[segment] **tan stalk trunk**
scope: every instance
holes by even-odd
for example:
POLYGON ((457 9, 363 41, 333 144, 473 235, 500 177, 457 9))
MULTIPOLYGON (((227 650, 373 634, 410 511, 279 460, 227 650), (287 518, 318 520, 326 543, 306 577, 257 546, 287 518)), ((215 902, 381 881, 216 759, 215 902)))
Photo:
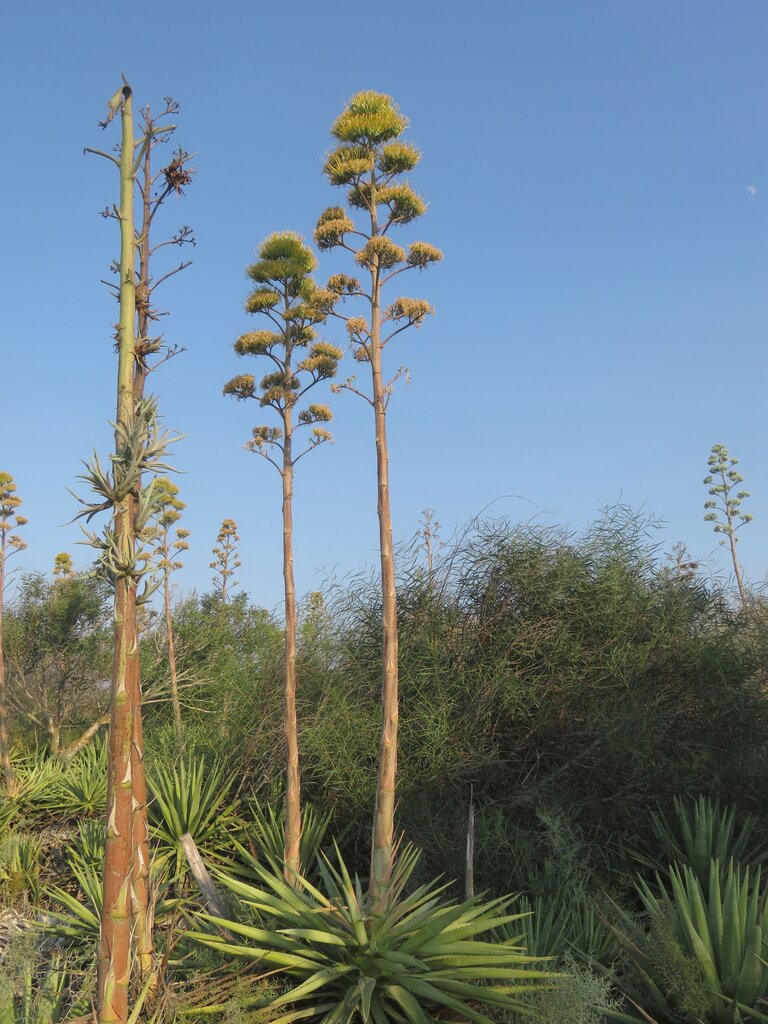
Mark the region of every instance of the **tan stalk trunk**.
POLYGON ((17 782, 10 758, 7 722, 7 711, 5 693, 5 670, 3 636, 3 611, 6 576, 6 559, 7 555, 5 537, 3 537, 2 548, 0 552, 0 761, 2 765, 5 790, 8 796, 15 796, 18 790, 17 782))
MULTIPOLYGON (((378 775, 374 823, 370 886, 374 906, 380 906, 386 894, 392 871, 394 858, 394 826, 398 728, 398 647, 397 602, 390 499, 385 395, 382 374, 380 286, 380 273, 377 267, 372 270, 371 311, 371 366, 377 464, 377 482, 383 621, 382 722, 380 738, 378 775)), ((372 236, 378 233, 375 205, 372 211, 372 236)))
POLYGON ((729 531, 729 539, 730 549, 735 576, 742 606, 746 611, 748 602, 746 592, 744 587, 741 569, 736 549, 736 543, 735 532, 731 515, 728 515, 729 531))
MULTIPOLYGON (((166 568, 164 576, 164 605, 167 635, 170 680, 175 727, 177 740, 181 743, 183 736, 183 729, 177 679, 170 595, 170 581, 169 572, 166 568)), ((164 556, 167 563, 170 557, 166 530, 165 535, 164 556)))
MULTIPOLYGON (((99 1024, 125 1024, 128 1013, 128 989, 130 977, 131 953, 132 788, 131 765, 132 713, 128 678, 130 649, 136 645, 135 618, 135 591, 128 581, 121 579, 116 585, 114 630, 115 636, 109 745, 107 816, 99 972, 99 1024)), ((117 516, 117 534, 123 544, 130 541, 130 515, 125 501, 117 516)))
POLYGON ((51 721, 48 728, 50 739, 50 752, 52 757, 57 758, 60 756, 60 729, 58 725, 52 721, 51 721))
POLYGON ((475 896, 474 883, 475 841, 475 808, 473 794, 471 790, 468 814, 465 865, 465 899, 471 899, 475 896))
POLYGON ((293 559, 293 535, 292 512, 293 485, 292 438, 291 409, 285 411, 285 430, 282 481, 283 560, 285 615, 284 686, 283 712, 286 753, 284 869, 286 880, 293 885, 297 884, 296 875, 300 872, 301 816, 300 779, 296 701, 296 606, 293 559))
MULTIPOLYGON (((131 900, 133 788, 132 782, 133 698, 132 661, 138 650, 135 608, 135 583, 127 577, 117 579, 115 590, 114 625, 115 643, 111 695, 108 772, 107 819, 98 979, 98 1024, 127 1024, 131 959, 131 900)), ((120 303, 117 424, 127 429, 134 415, 133 376, 135 353, 135 244, 133 218, 133 171, 134 145, 131 89, 126 85, 123 89, 120 170, 121 187, 120 208, 121 249, 120 268, 120 303)), ((129 560, 135 548, 132 501, 126 498, 115 504, 114 515, 115 540, 122 557, 129 560)), ((120 437, 116 432, 116 450, 119 455, 120 437)))

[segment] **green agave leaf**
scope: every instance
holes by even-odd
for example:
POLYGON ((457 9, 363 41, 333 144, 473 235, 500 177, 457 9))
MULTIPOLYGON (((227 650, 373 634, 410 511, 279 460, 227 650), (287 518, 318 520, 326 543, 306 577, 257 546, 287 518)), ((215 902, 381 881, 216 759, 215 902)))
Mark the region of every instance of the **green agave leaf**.
POLYGON ((429 1018, 427 1018, 418 1001, 408 990, 399 985, 388 985, 385 990, 387 995, 396 1001, 403 1011, 410 1024, 430 1024, 429 1018))
MULTIPOLYGON (((416 996, 420 996, 430 1002, 456 1010, 475 1024, 493 1024, 490 1019, 461 1000, 455 998, 446 991, 420 979, 408 977, 403 979, 403 986, 416 996)), ((477 991, 473 990, 473 996, 477 999, 477 991)))
POLYGON ((260 943, 268 943, 286 951, 296 950, 299 946, 290 936, 282 937, 283 933, 266 930, 235 921, 220 918, 201 912, 197 916, 231 932, 260 943))
POLYGON ((304 982, 283 995, 273 1000, 271 1006, 276 1007, 284 1004, 301 1000, 307 996, 312 994, 318 989, 354 970, 353 965, 342 965, 334 967, 325 968, 315 973, 304 982))

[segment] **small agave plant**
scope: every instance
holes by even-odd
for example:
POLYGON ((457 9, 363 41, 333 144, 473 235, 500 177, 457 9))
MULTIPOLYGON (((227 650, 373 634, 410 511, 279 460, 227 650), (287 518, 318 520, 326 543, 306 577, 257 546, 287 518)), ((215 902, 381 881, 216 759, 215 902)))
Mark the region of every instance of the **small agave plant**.
MULTIPOLYGON (((658 875, 658 895, 644 882, 638 883, 638 891, 650 924, 666 924, 680 955, 699 973, 702 991, 711 1005, 705 1009, 706 1020, 719 1024, 732 1024, 741 1020, 768 1024, 765 1002, 768 997, 768 891, 761 884, 761 870, 730 863, 724 868, 712 860, 707 887, 703 887, 694 869, 688 866, 671 865, 669 885, 658 875)), ((620 947, 627 971, 618 977, 618 983, 640 1015, 611 1014, 609 1018, 618 1022, 653 1021, 659 1024, 678 1024, 680 1017, 678 1004, 681 970, 676 978, 658 968, 656 951, 636 923, 619 911, 620 924, 612 928, 620 947)))
POLYGON ((711 860, 717 860, 721 865, 733 861, 755 865, 764 861, 768 853, 765 846, 756 842, 754 836, 757 820, 750 814, 738 826, 735 806, 721 806, 718 800, 702 795, 694 800, 686 800, 676 797, 674 801, 674 815, 671 820, 660 810, 650 816, 655 847, 660 847, 663 852, 660 857, 657 851, 635 851, 635 857, 639 862, 658 871, 666 871, 671 863, 690 865, 703 887, 708 885, 711 860))
POLYGON ((201 852, 208 856, 219 854, 231 848, 231 832, 239 827, 238 806, 229 799, 234 785, 234 776, 226 775, 223 766, 217 763, 210 764, 203 758, 191 757, 170 768, 159 768, 147 777, 152 800, 149 805, 149 815, 155 847, 155 871, 168 870, 174 879, 186 875, 186 862, 181 842, 182 835, 190 834, 201 852))
POLYGON ((520 994, 546 984, 554 976, 531 966, 535 960, 526 954, 518 939, 494 942, 482 937, 525 916, 507 913, 514 896, 484 902, 478 897, 459 903, 445 899, 446 886, 433 882, 405 892, 418 860, 418 852, 406 847, 398 856, 385 902, 374 913, 357 877, 353 880, 336 848, 336 868, 324 857, 320 865, 321 882, 317 888, 301 876, 295 889, 283 877, 279 864, 253 866, 257 884, 243 882, 218 871, 217 876, 252 913, 254 924, 200 914, 200 918, 228 933, 224 936, 208 931, 185 932, 188 937, 227 955, 234 955, 262 964, 266 975, 280 969, 295 982, 295 987, 274 999, 269 1007, 273 1024, 305 1020, 331 1024, 348 1024, 359 1017, 365 1024, 427 1024, 446 1010, 474 1024, 492 1024, 480 1007, 526 1012, 520 994))

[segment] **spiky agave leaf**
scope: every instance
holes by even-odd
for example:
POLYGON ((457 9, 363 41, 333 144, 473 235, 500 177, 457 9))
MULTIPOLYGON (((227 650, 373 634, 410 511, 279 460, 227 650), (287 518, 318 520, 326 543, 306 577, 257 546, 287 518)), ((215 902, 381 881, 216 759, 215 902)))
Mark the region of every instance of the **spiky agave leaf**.
POLYGON ((81 751, 65 765, 56 787, 56 802, 58 811, 68 819, 100 815, 106 806, 107 784, 107 757, 106 742, 97 739, 81 751))
POLYGON ((737 828, 736 806, 721 806, 719 801, 703 794, 693 800, 674 798, 674 817, 670 820, 660 809, 651 815, 651 821, 654 840, 664 852, 660 855, 652 848, 631 851, 639 862, 658 871, 666 871, 671 863, 691 866, 703 887, 708 885, 710 866, 713 859, 724 865, 732 860, 755 865, 764 862, 768 854, 764 844, 755 843, 753 837, 757 819, 749 814, 737 828))
POLYGON ((262 963, 267 970, 280 969, 293 978, 297 986, 272 1000, 273 1024, 286 1024, 301 1019, 331 1022, 351 1021, 358 1013, 365 1024, 391 1021, 424 1024, 441 1011, 452 1011, 475 1024, 490 1024, 490 1018, 476 1007, 483 1005, 504 1010, 521 1010, 520 992, 545 984, 554 976, 532 966, 534 960, 511 942, 496 943, 482 938, 496 928, 519 919, 521 914, 507 914, 514 898, 503 898, 483 903, 479 898, 460 903, 446 900, 443 885, 433 882, 405 892, 419 855, 407 847, 398 856, 384 909, 373 914, 358 878, 352 879, 337 849, 335 863, 324 859, 318 886, 301 877, 299 889, 291 888, 275 866, 254 865, 257 884, 249 884, 218 871, 218 879, 267 922, 262 926, 200 915, 201 920, 226 929, 234 936, 233 942, 204 930, 184 933, 196 941, 225 953, 262 963))
POLYGON ((611 926, 621 949, 628 972, 617 976, 618 984, 634 1003, 645 1007, 664 1024, 678 1024, 679 980, 659 965, 654 946, 654 926, 666 928, 681 960, 691 963, 701 976, 703 989, 714 1004, 707 1010, 714 1024, 733 1024, 739 1007, 750 1019, 764 1020, 759 1008, 768 994, 768 894, 761 885, 760 868, 753 872, 732 862, 725 868, 712 861, 707 893, 691 867, 674 865, 670 870, 670 883, 657 874, 657 892, 642 880, 638 884, 638 892, 651 926, 650 936, 625 913, 614 905, 617 922, 611 926))
POLYGON ((205 758, 192 756, 173 767, 156 769, 148 774, 148 785, 152 798, 148 806, 151 829, 156 845, 156 867, 169 867, 174 878, 186 874, 186 862, 181 842, 182 835, 189 833, 202 853, 208 854, 230 849, 232 844, 231 836, 239 824, 237 804, 229 801, 235 779, 233 775, 226 776, 222 764, 208 762, 205 758))
MULTIPOLYGON (((260 877, 252 872, 255 865, 277 865, 282 872, 285 841, 285 821, 283 807, 270 804, 263 805, 256 801, 249 801, 249 813, 244 814, 244 841, 248 841, 250 850, 239 842, 235 843, 238 854, 237 859, 227 858, 217 858, 217 862, 229 872, 248 878, 260 877)), ((320 813, 311 804, 303 803, 301 810, 301 833, 300 860, 303 872, 313 880, 317 874, 317 859, 323 844, 331 818, 330 812, 320 813)))

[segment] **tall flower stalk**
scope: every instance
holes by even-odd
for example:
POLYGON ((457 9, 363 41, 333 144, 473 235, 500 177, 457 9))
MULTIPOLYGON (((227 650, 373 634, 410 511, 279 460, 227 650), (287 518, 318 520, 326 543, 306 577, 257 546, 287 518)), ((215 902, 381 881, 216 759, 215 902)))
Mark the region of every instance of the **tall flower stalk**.
POLYGON ((172 574, 184 566, 178 556, 189 547, 188 541, 189 531, 176 525, 186 504, 179 498, 179 489, 169 478, 159 478, 156 482, 157 489, 156 540, 157 563, 162 575, 163 602, 168 652, 169 673, 176 737, 180 743, 184 735, 178 686, 171 602, 172 574), (172 532, 175 526, 175 537, 172 532))
POLYGON ((238 581, 235 577, 235 573, 241 566, 237 545, 240 539, 237 529, 237 524, 231 517, 223 520, 216 538, 216 545, 212 548, 213 559, 208 566, 215 571, 212 580, 215 596, 223 605, 227 602, 230 590, 238 581))
POLYGON ((118 218, 120 229, 118 358, 114 470, 116 477, 110 496, 113 518, 112 535, 109 539, 114 569, 114 653, 111 688, 108 763, 107 819, 98 982, 98 1024, 122 1024, 127 1019, 131 958, 131 874, 133 853, 132 784, 133 694, 137 687, 129 675, 139 667, 132 653, 139 648, 136 621, 136 580, 134 570, 136 551, 134 495, 135 480, 129 480, 130 440, 135 436, 134 369, 136 338, 134 192, 134 128, 132 90, 126 82, 111 100, 110 113, 121 112, 122 133, 119 158, 120 194, 118 218))
POLYGON ((721 545, 728 547, 730 554, 740 599, 743 608, 747 609, 748 599, 737 549, 738 537, 736 532, 753 519, 751 514, 742 512, 741 503, 751 495, 747 490, 738 489, 745 479, 736 468, 739 460, 732 456, 725 445, 717 444, 712 447, 708 460, 709 473, 704 479, 704 484, 708 486, 708 493, 711 497, 705 503, 705 521, 714 523, 714 531, 728 538, 721 541, 721 545))
POLYGON ((154 588, 149 582, 139 596, 137 583, 147 573, 145 554, 139 547, 154 510, 155 492, 153 481, 143 487, 143 475, 170 469, 163 460, 169 443, 176 438, 158 428, 156 401, 144 397, 143 386, 137 386, 137 364, 143 357, 137 334, 137 292, 136 251, 141 242, 134 218, 135 182, 138 168, 154 138, 149 131, 135 141, 132 88, 125 82, 110 101, 105 127, 120 112, 122 132, 117 156, 94 149, 87 150, 110 160, 119 170, 119 203, 105 214, 118 220, 121 240, 116 289, 120 310, 116 336, 118 356, 115 450, 105 471, 95 453, 83 476, 101 500, 88 504, 81 514, 89 520, 101 510, 111 509, 112 521, 102 536, 89 534, 90 543, 100 551, 101 570, 114 589, 114 653, 110 703, 107 815, 97 998, 99 1024, 126 1024, 133 941, 143 974, 150 972, 152 957, 152 923, 149 908, 149 858, 143 754, 137 606, 148 599, 154 588))
POLYGON ((374 417, 383 618, 382 720, 371 865, 370 886, 375 903, 385 898, 394 863, 398 725, 398 648, 397 603, 390 497, 387 413, 394 383, 408 372, 403 366, 388 380, 383 369, 384 349, 396 335, 411 327, 419 327, 433 309, 424 299, 400 297, 384 306, 383 290, 395 277, 407 271, 423 269, 442 258, 441 252, 429 243, 415 241, 405 250, 389 237, 390 228, 411 223, 425 212, 426 204, 400 176, 416 168, 421 155, 413 145, 399 140, 409 123, 389 96, 367 90, 354 96, 330 129, 338 144, 327 156, 323 170, 332 184, 346 187, 349 206, 358 211, 363 227, 356 226, 346 209, 337 206, 326 209, 318 221, 314 239, 321 250, 340 248, 352 254, 358 267, 369 275, 365 287, 357 278, 337 273, 327 285, 338 297, 359 299, 364 305, 366 316, 344 317, 355 359, 371 369, 371 392, 361 391, 353 376, 336 388, 350 390, 370 403, 374 417))
MULTIPOLYGON (((155 252, 170 246, 182 248, 196 243, 191 227, 184 225, 168 238, 157 241, 153 233, 155 218, 169 196, 183 194, 183 190, 192 180, 193 172, 188 165, 192 155, 180 147, 173 153, 170 161, 159 169, 152 163, 156 146, 168 144, 177 127, 171 120, 180 111, 179 103, 166 96, 164 107, 155 115, 147 105, 141 112, 142 142, 135 168, 141 207, 141 223, 135 239, 138 261, 136 288, 136 340, 134 370, 134 400, 137 406, 144 400, 148 378, 158 367, 182 351, 181 347, 167 344, 162 335, 154 334, 153 326, 167 314, 156 306, 154 296, 157 288, 190 265, 191 261, 182 259, 179 264, 157 277, 153 277, 151 269, 155 252)), ((132 697, 134 712, 132 752, 134 875, 133 930, 141 973, 146 977, 151 970, 154 950, 153 923, 150 907, 149 876, 150 865, 146 778, 144 760, 141 682, 138 645, 131 656, 137 663, 129 675, 135 687, 132 697)))
POLYGON ((239 375, 225 384, 224 393, 240 399, 254 399, 277 415, 280 426, 256 425, 247 447, 270 462, 280 474, 282 485, 283 555, 285 638, 283 669, 283 723, 286 749, 284 869, 287 882, 297 885, 301 866, 301 796, 296 698, 297 622, 293 544, 294 466, 310 451, 332 439, 324 424, 332 419, 327 406, 311 403, 298 408, 300 401, 319 383, 335 376, 342 351, 317 338, 316 327, 326 319, 335 296, 318 288, 311 276, 317 265, 314 255, 298 235, 286 231, 270 236, 259 246, 258 261, 247 270, 256 287, 246 303, 246 310, 270 320, 270 329, 243 334, 234 345, 238 355, 259 357, 270 363, 270 371, 258 383, 253 375, 239 375), (309 430, 308 443, 297 453, 294 446, 297 431, 309 430))

